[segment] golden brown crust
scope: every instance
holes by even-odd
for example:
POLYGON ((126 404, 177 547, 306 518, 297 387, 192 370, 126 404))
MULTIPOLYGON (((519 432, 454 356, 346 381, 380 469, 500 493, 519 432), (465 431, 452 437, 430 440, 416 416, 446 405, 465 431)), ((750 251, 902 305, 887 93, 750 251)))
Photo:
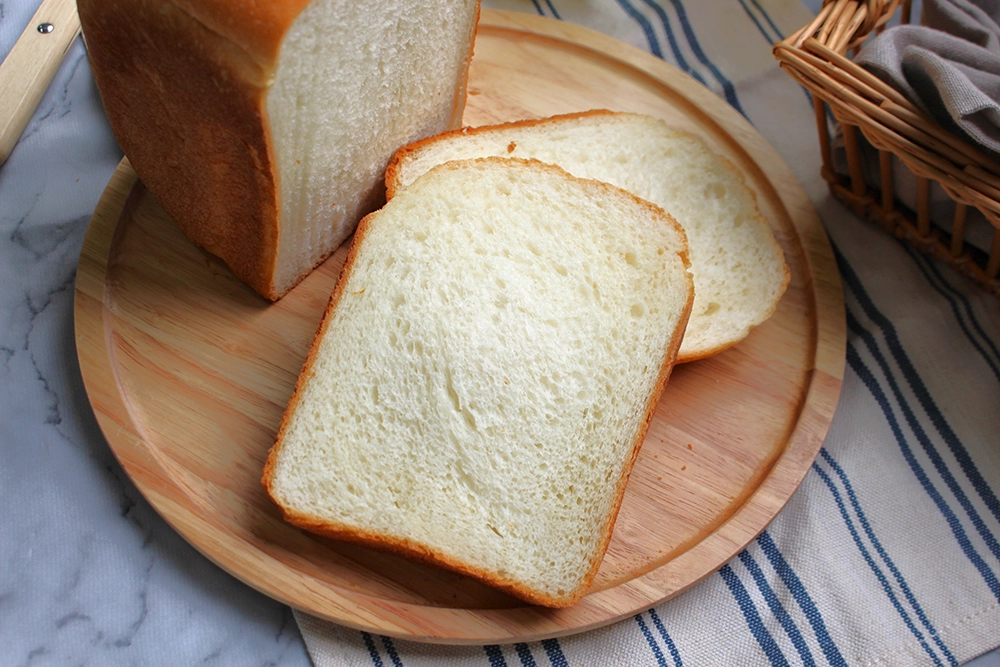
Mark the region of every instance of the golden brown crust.
POLYGON ((263 2, 248 0, 167 0, 221 38, 242 47, 251 59, 258 61, 265 71, 272 66, 277 59, 282 39, 287 29, 303 10, 312 0, 286 0, 263 2))
MULTIPOLYGON (((266 95, 274 76, 283 37, 310 0, 81 0, 77 3, 94 75, 114 134, 143 183, 192 242, 221 258, 239 279, 270 300, 279 299, 290 287, 279 291, 275 283, 280 208, 278 175, 266 111, 266 95)), ((453 107, 453 127, 461 122, 472 40, 461 87, 457 89, 453 107)))
POLYGON ((290 523, 305 530, 328 537, 351 542, 420 562, 444 568, 475 579, 529 603, 549 607, 567 607, 577 602, 586 592, 586 586, 582 587, 570 597, 557 598, 545 595, 509 579, 498 577, 495 573, 453 558, 444 553, 425 544, 406 539, 389 536, 349 526, 335 524, 292 511, 282 507, 283 518, 290 523))
MULTIPOLYGON (((277 298, 271 279, 274 271, 278 204, 272 152, 263 112, 263 102, 273 63, 262 59, 249 42, 241 45, 222 37, 176 4, 147 0, 79 0, 79 10, 95 78, 115 135, 142 181, 191 240, 226 261, 236 276, 270 299, 277 298)), ((211 3, 215 14, 221 16, 221 3, 211 3)), ((246 27, 230 25, 232 31, 246 27)))
POLYGON ((620 115, 619 113, 604 109, 593 109, 586 111, 557 115, 545 118, 520 120, 491 125, 475 127, 463 127, 419 140, 411 143, 398 149, 391 159, 385 172, 386 199, 391 199, 401 189, 400 180, 400 170, 403 163, 413 154, 420 151, 426 146, 455 135, 472 135, 491 132, 505 129, 527 127, 550 124, 554 121, 563 121, 595 116, 620 115))
MULTIPOLYGON (((772 303, 766 314, 761 318, 759 323, 750 326, 750 331, 769 319, 776 309, 790 281, 791 274, 780 245, 774 237, 773 233, 769 236, 770 246, 780 259, 783 271, 782 281, 777 297, 772 303)), ((732 347, 746 338, 744 337, 713 348, 703 349, 694 353, 690 352, 685 355, 679 355, 677 361, 678 365, 711 357, 732 347)), ((763 214, 760 209, 756 192, 747 184, 745 174, 734 163, 724 156, 716 155, 720 160, 727 165, 750 194, 757 218, 767 224, 763 214)))
MULTIPOLYGON (((662 394, 666 387, 674 366, 678 363, 677 358, 687 324, 693 307, 694 295, 693 277, 690 273, 690 262, 686 248, 680 255, 686 270, 685 276, 688 287, 688 299, 681 317, 668 346, 665 363, 661 368, 660 374, 649 401, 644 418, 616 489, 615 501, 602 532, 602 538, 598 552, 599 556, 592 562, 590 570, 585 578, 583 588, 585 592, 591 585, 598 571, 611 539, 613 528, 620 510, 629 478, 662 394)), ((664 213, 671 223, 686 240, 683 229, 671 215, 664 213)))
MULTIPOLYGON (((620 193, 662 219, 674 229, 684 246, 679 255, 684 266, 688 297, 667 348, 665 358, 641 423, 617 484, 612 507, 601 530, 601 535, 587 572, 578 588, 559 597, 550 596, 484 569, 451 557, 427 544, 333 522, 296 511, 284 505, 272 491, 274 471, 289 421, 299 402, 304 385, 308 381, 319 347, 348 281, 356 258, 371 222, 381 211, 376 211, 365 217, 359 225, 342 270, 308 354, 263 470, 262 483, 269 496, 281 509, 285 520, 305 530, 336 539, 346 540, 422 562, 443 567, 474 578, 527 602, 548 607, 567 607, 579 601, 586 593, 595 578, 609 544, 628 480, 656 408, 673 368, 693 304, 694 293, 685 232, 676 220, 661 208, 622 189, 604 182, 576 177, 557 166, 534 160, 487 157, 469 161, 477 163, 520 163, 531 168, 556 172, 592 188, 620 193)), ((460 169, 460 163, 448 163, 435 169, 460 169)))
POLYGON ((282 505, 271 493, 271 486, 273 478, 273 472, 283 441, 288 422, 300 399, 302 390, 312 371, 311 370, 321 342, 332 319, 332 315, 342 295, 360 246, 367 232, 371 220, 379 212, 376 211, 367 215, 360 221, 355 233, 345 261, 318 328, 312 340, 309 351, 295 385, 292 396, 281 420, 274 444, 270 450, 263 472, 262 483, 274 502, 284 509, 282 505))

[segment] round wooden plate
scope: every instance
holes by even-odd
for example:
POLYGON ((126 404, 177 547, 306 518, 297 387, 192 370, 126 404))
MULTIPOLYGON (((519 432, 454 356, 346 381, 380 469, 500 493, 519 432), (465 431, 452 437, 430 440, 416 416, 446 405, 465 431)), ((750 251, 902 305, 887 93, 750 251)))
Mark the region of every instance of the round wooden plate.
POLYGON ((839 277, 823 229, 803 190, 778 156, 743 118, 709 91, 666 63, 603 35, 568 24, 528 15, 483 11, 471 73, 465 123, 472 125, 600 108, 647 113, 698 134, 742 169, 784 250, 792 279, 775 315, 739 345, 715 357, 676 368, 659 405, 631 477, 609 549, 591 592, 577 605, 560 611, 532 607, 463 577, 301 531, 285 524, 259 483, 263 463, 347 251, 342 248, 281 301, 272 305, 235 280, 221 262, 189 243, 123 161, 101 199, 85 239, 76 282, 75 321, 79 359, 90 400, 109 444, 144 496, 186 539, 226 570, 261 591, 306 612, 355 628, 415 640, 456 643, 492 643, 535 640, 606 625, 662 602, 718 569, 761 531, 794 492, 820 448, 837 403, 845 358, 845 329, 839 277))

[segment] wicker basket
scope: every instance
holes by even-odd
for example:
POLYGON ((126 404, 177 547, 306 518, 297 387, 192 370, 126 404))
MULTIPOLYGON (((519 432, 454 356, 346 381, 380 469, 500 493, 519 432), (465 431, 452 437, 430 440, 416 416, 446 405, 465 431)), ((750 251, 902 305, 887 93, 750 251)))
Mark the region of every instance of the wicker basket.
POLYGON ((823 163, 822 174, 833 194, 864 218, 874 219, 890 232, 928 254, 943 259, 992 292, 1000 296, 1000 164, 968 142, 946 131, 899 93, 850 60, 846 54, 859 48, 872 32, 881 32, 897 10, 903 23, 910 21, 910 0, 827 0, 819 14, 810 24, 774 46, 774 54, 786 71, 812 93, 823 163), (931 223, 930 190, 934 181, 955 201, 950 233, 931 223), (969 205, 979 210, 992 226, 992 242, 988 253, 968 243, 966 223, 969 205), (898 202, 894 194, 894 163, 901 163, 915 174, 917 186, 915 212, 898 202), (842 127, 848 174, 839 174, 834 170, 830 131, 827 120, 827 105, 842 127), (878 152, 878 190, 867 183, 858 129, 878 152))

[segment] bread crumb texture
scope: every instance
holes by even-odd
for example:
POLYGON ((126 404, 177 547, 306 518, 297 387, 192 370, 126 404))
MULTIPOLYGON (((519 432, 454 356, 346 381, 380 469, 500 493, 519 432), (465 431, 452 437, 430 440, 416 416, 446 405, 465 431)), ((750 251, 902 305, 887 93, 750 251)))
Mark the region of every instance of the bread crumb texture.
POLYGON ((581 595, 606 547, 620 488, 673 340, 689 305, 690 282, 684 265, 684 233, 660 211, 615 188, 570 177, 559 169, 505 160, 482 160, 444 164, 418 179, 369 220, 342 292, 287 423, 276 456, 270 492, 279 504, 330 525, 385 536, 387 540, 422 545, 496 583, 520 588, 558 604, 581 595))
POLYGON ((492 156, 535 159, 562 167, 574 175, 614 184, 665 209, 685 230, 690 248, 691 271, 695 284, 695 301, 678 361, 694 360, 722 350, 745 338, 752 328, 769 318, 786 287, 789 275, 781 250, 757 204, 756 197, 736 167, 712 151, 699 137, 669 127, 663 121, 644 115, 596 111, 445 134, 416 144, 399 162, 397 187, 403 188, 433 166, 447 161, 492 156))
POLYGON ((266 103, 280 180, 281 221, 276 282, 285 290, 351 233, 360 217, 377 206, 382 193, 382 174, 391 155, 401 144, 449 129, 455 109, 457 91, 463 88, 477 14, 477 0, 384 2, 373 9, 372 4, 342 0, 313 0, 299 15, 283 39, 275 75, 266 103))

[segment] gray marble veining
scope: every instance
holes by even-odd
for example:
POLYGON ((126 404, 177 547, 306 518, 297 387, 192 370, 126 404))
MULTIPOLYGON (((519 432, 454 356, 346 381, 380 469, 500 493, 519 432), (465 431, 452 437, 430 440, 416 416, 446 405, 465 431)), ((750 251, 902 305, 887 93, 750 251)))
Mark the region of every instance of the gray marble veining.
MULTIPOLYGON (((121 469, 99 430, 84 391, 75 352, 73 326, 73 285, 80 248, 91 213, 121 156, 103 113, 81 40, 76 41, 9 160, 0 167, 0 665, 309 665, 309 660, 290 610, 232 578, 193 549, 153 511, 121 469)), ((0 56, 6 54, 37 7, 38 0, 0 1, 0 56)))

